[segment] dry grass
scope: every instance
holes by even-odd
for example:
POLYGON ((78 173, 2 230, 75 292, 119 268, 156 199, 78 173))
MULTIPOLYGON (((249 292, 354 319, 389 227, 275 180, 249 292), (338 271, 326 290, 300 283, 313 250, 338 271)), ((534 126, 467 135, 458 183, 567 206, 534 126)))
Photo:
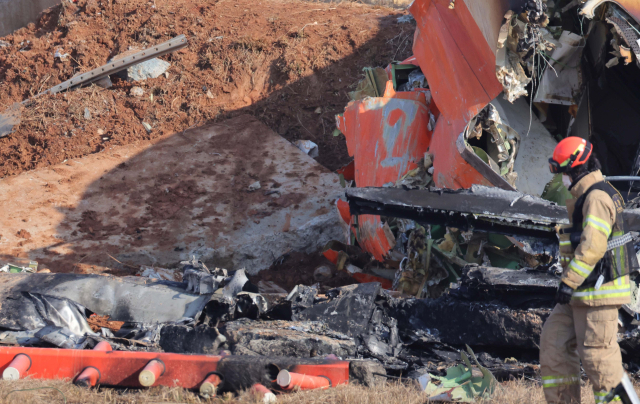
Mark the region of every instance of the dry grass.
MULTIPOLYGON (((22 380, 14 382, 0 381, 0 404, 9 403, 31 404, 50 403, 78 403, 111 403, 115 404, 154 403, 224 403, 233 404, 246 403, 255 404, 262 403, 260 399, 246 392, 237 397, 229 395, 208 400, 200 397, 195 393, 178 388, 159 387, 146 390, 130 390, 103 388, 90 390, 77 387, 65 381, 22 380)), ((308 391, 282 395, 278 397, 278 403, 285 404, 322 404, 326 403, 345 404, 422 404, 427 402, 426 398, 414 387, 398 383, 390 383, 381 388, 367 388, 355 385, 338 387, 322 391, 308 391)), ((481 401, 480 404, 498 403, 503 404, 545 404, 542 389, 538 383, 526 380, 501 383, 491 399, 481 401)), ((593 395, 587 382, 582 389, 582 403, 593 403, 593 395)))

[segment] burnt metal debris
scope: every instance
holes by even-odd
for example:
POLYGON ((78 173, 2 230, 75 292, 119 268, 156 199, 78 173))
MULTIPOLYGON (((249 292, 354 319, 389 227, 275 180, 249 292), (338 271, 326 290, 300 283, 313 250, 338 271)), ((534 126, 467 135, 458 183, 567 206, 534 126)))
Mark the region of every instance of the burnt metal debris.
MULTIPOLYGON (((316 287, 298 285, 288 296, 282 295, 275 299, 250 292, 239 291, 232 299, 227 299, 225 288, 243 276, 228 277, 228 284, 209 294, 197 294, 187 291, 191 283, 139 279, 135 281, 105 276, 62 274, 2 274, 2 300, 0 344, 16 344, 26 346, 53 346, 78 349, 90 348, 100 341, 109 341, 112 346, 122 350, 212 354, 227 351, 238 356, 308 358, 321 358, 331 354, 343 359, 368 359, 378 362, 381 369, 395 375, 424 374, 427 370, 442 375, 443 367, 459 363, 458 348, 466 343, 489 349, 535 348, 535 339, 548 310, 515 308, 499 301, 471 300, 463 293, 452 293, 437 299, 409 299, 393 297, 377 283, 365 283, 332 289, 322 296, 316 287), (118 330, 92 330, 86 320, 93 313, 124 322, 118 330), (160 321, 150 321, 154 305, 160 321), (112 299, 123 294, 132 298, 112 299), (520 330, 512 333, 509 324, 520 330), (57 297, 65 292, 66 298, 57 297)), ((481 356, 500 377, 530 374, 525 365, 502 366, 502 360, 493 361, 486 351, 481 356)), ((490 285, 492 281, 475 279, 470 281, 490 285)), ((185 267, 194 268, 188 262, 185 267)))

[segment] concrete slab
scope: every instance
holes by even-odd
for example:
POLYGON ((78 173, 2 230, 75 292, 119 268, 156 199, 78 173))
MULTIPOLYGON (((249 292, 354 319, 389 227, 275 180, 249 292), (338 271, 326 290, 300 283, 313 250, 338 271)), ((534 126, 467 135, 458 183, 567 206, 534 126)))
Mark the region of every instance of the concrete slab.
POLYGON ((143 144, 124 146, 47 168, 0 180, 0 262, 35 260, 55 272, 113 273, 126 274, 141 265, 171 267, 195 254, 209 265, 235 269, 246 268, 250 275, 268 267, 278 257, 290 251, 317 252, 327 241, 342 238, 342 228, 333 202, 343 193, 338 177, 251 116, 242 116, 224 122, 192 129, 143 144), (262 188, 250 193, 247 188, 258 180, 262 188))

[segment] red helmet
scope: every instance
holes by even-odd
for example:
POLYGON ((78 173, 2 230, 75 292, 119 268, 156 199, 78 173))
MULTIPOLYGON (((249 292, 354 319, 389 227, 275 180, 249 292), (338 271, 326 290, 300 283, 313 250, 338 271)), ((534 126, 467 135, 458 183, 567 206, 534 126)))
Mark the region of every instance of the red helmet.
POLYGON ((570 169, 586 163, 591 155, 592 151, 592 147, 591 143, 584 139, 577 137, 567 137, 558 143, 553 153, 553 157, 549 159, 550 169, 551 173, 563 173, 569 171, 570 169))

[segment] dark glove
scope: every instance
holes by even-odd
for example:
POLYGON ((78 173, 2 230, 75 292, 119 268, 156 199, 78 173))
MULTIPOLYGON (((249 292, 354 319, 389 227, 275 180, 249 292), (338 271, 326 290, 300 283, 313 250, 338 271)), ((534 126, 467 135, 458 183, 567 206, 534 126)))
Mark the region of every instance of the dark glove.
POLYGON ((570 301, 572 296, 573 290, 572 288, 567 285, 563 282, 560 282, 559 286, 556 293, 555 298, 556 303, 561 304, 568 304, 570 301))

